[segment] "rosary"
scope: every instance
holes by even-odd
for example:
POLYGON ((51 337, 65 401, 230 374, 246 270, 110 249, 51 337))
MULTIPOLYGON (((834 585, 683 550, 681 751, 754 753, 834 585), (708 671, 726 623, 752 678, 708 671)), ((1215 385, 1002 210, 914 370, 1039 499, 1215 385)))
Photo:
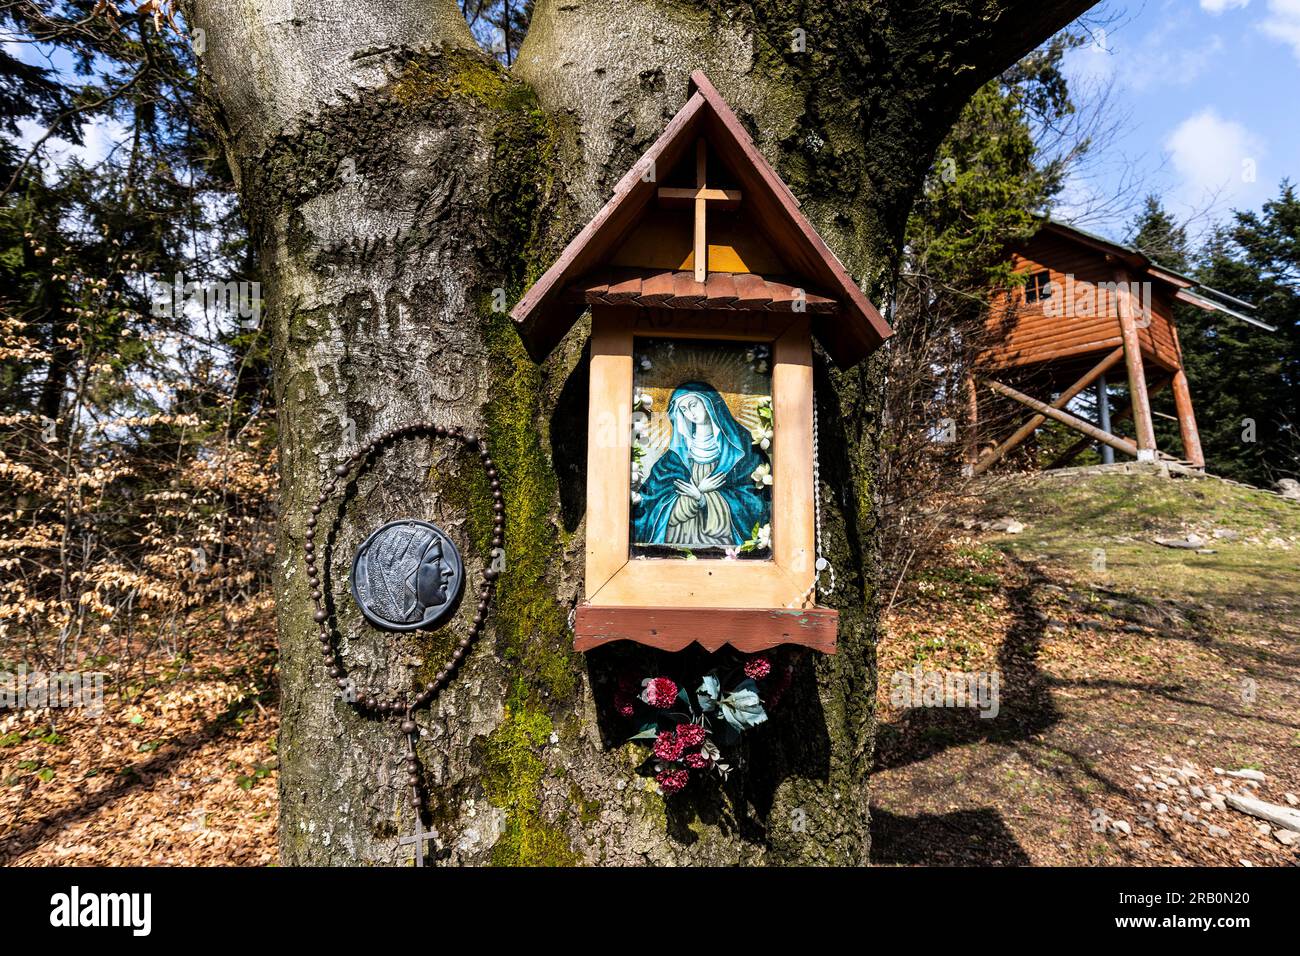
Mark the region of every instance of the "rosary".
MULTIPOLYGON (((437 834, 423 830, 423 799, 416 743, 418 731, 414 712, 429 704, 447 682, 483 627, 499 571, 492 562, 484 569, 471 629, 432 680, 408 693, 386 697, 368 688, 352 685, 330 626, 316 555, 315 536, 322 507, 338 491, 338 483, 390 441, 425 434, 455 440, 478 454, 492 494, 493 524, 491 546, 495 556, 503 545, 504 503, 497 470, 484 441, 477 435, 465 433, 460 426, 447 428, 424 419, 385 431, 339 465, 310 510, 303 548, 320 647, 328 673, 350 703, 365 714, 401 718, 400 729, 406 740, 405 765, 416 832, 398 844, 414 844, 415 866, 423 866, 424 842, 437 834)), ((367 621, 390 632, 430 629, 455 611, 462 591, 464 571, 460 555, 450 538, 434 523, 414 519, 401 519, 386 523, 369 536, 357 550, 350 577, 351 593, 367 621)))

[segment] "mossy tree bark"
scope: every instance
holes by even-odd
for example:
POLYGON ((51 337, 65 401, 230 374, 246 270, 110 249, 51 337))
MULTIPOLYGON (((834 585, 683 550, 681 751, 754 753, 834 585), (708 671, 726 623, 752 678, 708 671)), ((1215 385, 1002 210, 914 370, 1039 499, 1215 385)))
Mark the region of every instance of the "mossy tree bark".
MULTIPOLYGON (((286 0, 192 0, 185 11, 191 28, 203 30, 202 103, 236 173, 243 209, 261 253, 281 426, 282 505, 277 592, 282 659, 281 850, 287 864, 391 863, 410 858, 396 838, 410 829, 398 732, 392 722, 365 720, 342 700, 317 652, 301 549, 307 511, 333 466, 384 429, 421 417, 485 434, 499 463, 507 502, 506 565, 487 632, 419 724, 430 809, 449 863, 866 863, 869 849, 867 782, 874 732, 873 458, 878 386, 869 367, 846 374, 818 365, 826 549, 839 574, 840 654, 802 662, 792 696, 752 745, 747 768, 722 789, 663 801, 633 773, 641 752, 619 744, 601 682, 622 653, 572 655, 567 618, 580 590, 585 397, 582 323, 540 368, 528 360, 503 310, 537 277, 684 101, 689 70, 705 68, 851 271, 879 294, 898 256, 906 212, 949 124, 975 88, 1090 5, 1089 0, 931 0, 927 2, 691 4, 661 0, 539 0, 529 36, 511 73, 478 51, 453 0, 318 0, 307 15, 286 0)), ((362 683, 398 692, 441 667, 473 610, 433 636, 380 635, 366 627, 345 595, 349 557, 371 528, 401 515, 427 516, 451 531, 474 575, 486 559, 491 510, 478 466, 445 446, 415 439, 389 448, 344 491, 326 555, 344 660, 362 683)))

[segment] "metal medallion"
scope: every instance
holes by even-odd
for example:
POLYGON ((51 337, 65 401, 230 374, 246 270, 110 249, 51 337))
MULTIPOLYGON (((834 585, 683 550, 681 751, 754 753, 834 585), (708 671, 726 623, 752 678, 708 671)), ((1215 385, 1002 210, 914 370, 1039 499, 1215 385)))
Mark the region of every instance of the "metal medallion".
POLYGON ((424 520, 405 519, 386 523, 370 535, 357 550, 350 577, 350 586, 354 598, 366 619, 379 628, 395 631, 407 631, 434 626, 455 609, 463 585, 464 572, 462 559, 455 545, 439 527, 424 520))

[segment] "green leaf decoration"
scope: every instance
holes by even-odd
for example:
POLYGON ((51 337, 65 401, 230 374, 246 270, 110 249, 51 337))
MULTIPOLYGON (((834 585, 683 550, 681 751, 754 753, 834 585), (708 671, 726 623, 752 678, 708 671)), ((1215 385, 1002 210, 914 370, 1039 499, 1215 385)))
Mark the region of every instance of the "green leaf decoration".
POLYGON ((755 681, 747 679, 719 701, 717 705, 724 720, 736 730, 741 731, 767 721, 767 715, 762 705, 755 681))
POLYGON ((637 733, 628 738, 629 741, 644 740, 652 740, 656 738, 659 732, 658 724, 652 720, 643 724, 637 733))

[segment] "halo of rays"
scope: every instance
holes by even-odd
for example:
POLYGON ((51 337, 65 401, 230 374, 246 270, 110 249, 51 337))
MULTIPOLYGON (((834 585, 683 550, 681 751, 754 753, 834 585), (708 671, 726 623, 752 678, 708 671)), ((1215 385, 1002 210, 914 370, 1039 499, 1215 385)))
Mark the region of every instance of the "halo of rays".
POLYGON ((652 368, 643 371, 637 361, 634 367, 634 391, 649 394, 652 400, 643 464, 645 474, 669 445, 672 429, 667 407, 673 392, 684 382, 699 381, 712 385, 720 394, 732 415, 752 435, 762 430, 762 423, 757 410, 760 403, 771 398, 771 370, 760 373, 745 359, 751 343, 724 341, 636 338, 633 353, 638 361, 642 356, 650 359, 652 368))

